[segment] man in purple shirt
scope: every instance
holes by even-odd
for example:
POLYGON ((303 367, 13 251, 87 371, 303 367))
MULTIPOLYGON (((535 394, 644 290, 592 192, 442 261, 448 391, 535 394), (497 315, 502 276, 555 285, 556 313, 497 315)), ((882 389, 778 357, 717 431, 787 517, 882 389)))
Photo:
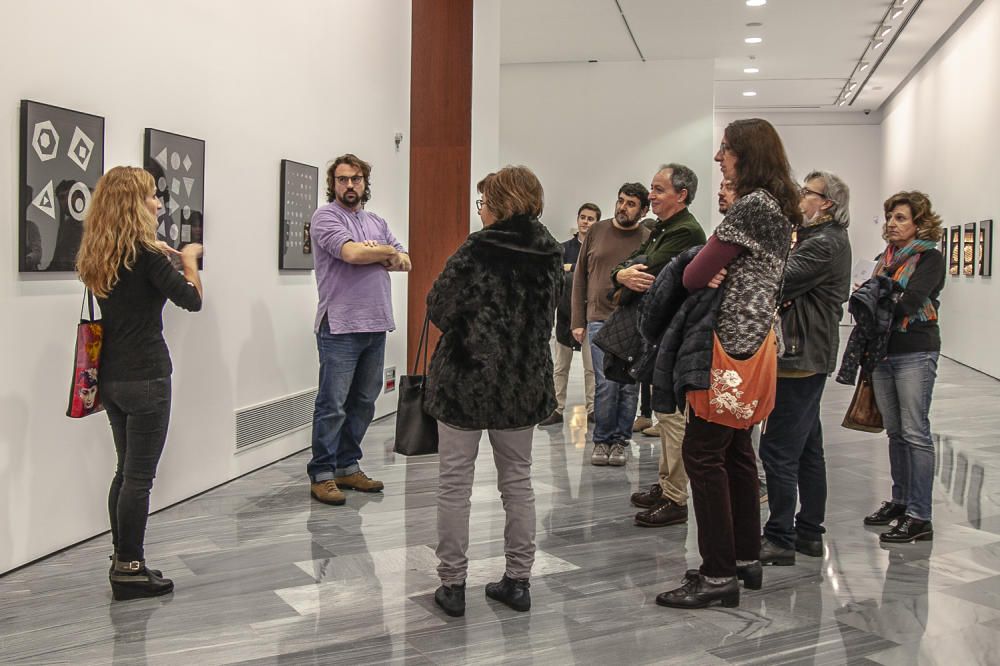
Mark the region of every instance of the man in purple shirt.
POLYGON ((382 218, 363 209, 370 196, 370 164, 349 153, 336 158, 327 171, 327 205, 318 209, 312 217, 311 228, 319 302, 314 328, 320 359, 319 383, 313 419, 312 458, 307 466, 313 498, 326 504, 341 505, 347 501, 341 487, 367 492, 381 492, 384 483, 369 478, 360 468, 361 441, 375 413, 375 401, 381 390, 386 333, 395 329, 392 310, 389 271, 410 271, 410 258, 382 218))

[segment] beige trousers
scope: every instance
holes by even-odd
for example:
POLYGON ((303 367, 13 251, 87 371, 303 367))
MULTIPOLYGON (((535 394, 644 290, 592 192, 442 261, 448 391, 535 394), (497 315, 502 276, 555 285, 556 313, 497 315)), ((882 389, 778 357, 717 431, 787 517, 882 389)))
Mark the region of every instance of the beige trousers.
MULTIPOLYGON (((572 360, 575 353, 572 349, 558 342, 554 342, 554 378, 557 404, 556 411, 561 414, 565 411, 567 393, 568 379, 572 360)), ((595 381, 591 353, 591 348, 589 341, 585 338, 582 351, 584 370, 585 394, 587 414, 593 413, 594 407, 595 381)))
POLYGON ((659 483, 665 497, 680 505, 686 505, 688 494, 688 479, 682 457, 682 444, 685 434, 685 416, 683 412, 677 411, 670 414, 655 412, 660 431, 661 451, 659 462, 659 483))

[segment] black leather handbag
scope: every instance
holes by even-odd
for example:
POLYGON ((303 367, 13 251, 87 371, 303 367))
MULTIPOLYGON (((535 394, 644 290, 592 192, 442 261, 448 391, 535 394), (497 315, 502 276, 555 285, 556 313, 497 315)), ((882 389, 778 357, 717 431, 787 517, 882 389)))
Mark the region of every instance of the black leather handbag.
POLYGON ((438 433, 436 420, 425 413, 423 407, 426 383, 429 317, 425 316, 412 374, 401 376, 398 383, 398 401, 394 447, 394 452, 408 456, 436 454, 438 450, 438 433))

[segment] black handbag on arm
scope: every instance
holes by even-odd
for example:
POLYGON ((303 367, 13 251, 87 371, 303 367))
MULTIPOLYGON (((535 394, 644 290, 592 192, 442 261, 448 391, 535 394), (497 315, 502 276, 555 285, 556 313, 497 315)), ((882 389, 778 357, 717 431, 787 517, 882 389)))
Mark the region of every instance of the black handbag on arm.
POLYGON ((412 374, 400 376, 397 390, 399 391, 394 446, 394 452, 408 456, 435 454, 438 450, 438 433, 436 420, 425 413, 423 407, 426 383, 428 345, 429 316, 425 316, 412 374))

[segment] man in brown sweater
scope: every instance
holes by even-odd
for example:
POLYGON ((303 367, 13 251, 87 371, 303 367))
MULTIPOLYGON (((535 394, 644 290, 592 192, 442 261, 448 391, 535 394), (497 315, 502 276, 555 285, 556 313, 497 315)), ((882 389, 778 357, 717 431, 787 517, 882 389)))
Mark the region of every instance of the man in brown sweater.
POLYGON ((574 274, 571 325, 574 338, 582 343, 585 337, 590 342, 595 380, 595 426, 593 435, 594 449, 591 459, 593 465, 625 466, 627 449, 638 400, 638 384, 622 384, 606 379, 604 375, 604 352, 591 342, 615 307, 610 297, 613 288, 611 272, 645 241, 650 233, 640 222, 648 210, 648 190, 641 183, 626 183, 619 189, 614 218, 593 224, 581 248, 574 274))

